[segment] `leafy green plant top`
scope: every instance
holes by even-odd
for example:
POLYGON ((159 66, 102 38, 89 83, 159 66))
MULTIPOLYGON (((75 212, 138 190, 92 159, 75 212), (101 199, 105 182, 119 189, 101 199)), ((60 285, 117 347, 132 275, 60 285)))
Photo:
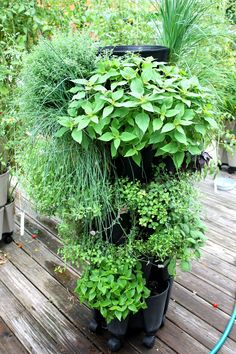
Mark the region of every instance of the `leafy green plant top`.
POLYGON ((146 308, 145 299, 151 294, 146 286, 141 269, 141 263, 133 258, 125 248, 115 246, 110 244, 107 249, 105 255, 98 249, 86 252, 91 264, 87 266, 82 276, 78 281, 75 291, 79 295, 81 302, 86 302, 91 308, 99 310, 103 317, 109 322, 116 318, 119 320, 125 319, 131 313, 137 313, 139 309, 146 308))
POLYGON ((70 131, 73 139, 86 148, 91 140, 99 140, 110 144, 111 156, 115 157, 119 154, 125 157, 131 157, 139 165, 141 161, 141 150, 148 146, 153 146, 157 156, 171 156, 177 168, 181 167, 186 151, 193 155, 201 154, 206 137, 218 127, 212 110, 211 97, 209 92, 199 84, 197 78, 188 76, 183 70, 173 66, 166 66, 156 62, 151 58, 142 58, 136 55, 129 55, 123 58, 102 59, 98 61, 97 66, 93 74, 88 80, 82 79, 74 80, 75 86, 70 90, 75 94, 69 106, 68 116, 59 117, 59 122, 63 127, 57 132, 57 136, 62 136, 65 132, 70 131))

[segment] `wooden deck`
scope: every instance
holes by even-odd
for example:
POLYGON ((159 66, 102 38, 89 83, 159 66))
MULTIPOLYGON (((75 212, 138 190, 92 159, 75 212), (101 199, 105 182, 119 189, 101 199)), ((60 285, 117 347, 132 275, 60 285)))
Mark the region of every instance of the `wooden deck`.
MULTIPOLYGON (((81 304, 73 292, 76 280, 79 275, 79 270, 70 268, 62 273, 54 271, 55 267, 64 265, 62 261, 58 256, 57 252, 61 245, 56 233, 54 222, 39 218, 29 207, 29 203, 26 199, 21 197, 21 206, 27 210, 26 231, 23 237, 19 238, 19 217, 16 221, 15 241, 9 245, 1 245, 0 250, 0 354, 22 354, 29 353, 42 354, 51 353, 55 354, 100 353, 107 353, 106 342, 107 338, 92 334, 87 327, 91 314, 90 310, 81 304), (34 240, 32 234, 38 235, 34 240)), ((141 338, 133 337, 128 339, 120 353, 126 354, 149 353, 170 354, 174 353, 187 354, 201 354, 208 353, 218 340, 228 321, 233 308, 236 286, 236 269, 235 265, 236 253, 236 191, 214 193, 212 182, 208 180, 201 184, 200 188, 203 193, 203 201, 205 212, 205 220, 208 227, 208 240, 204 249, 201 263, 194 263, 192 273, 181 273, 175 281, 165 327, 158 332, 155 348, 148 350, 141 346, 141 338), (218 308, 213 307, 214 303, 220 304, 218 308)), ((236 354, 236 349, 236 325, 219 354, 236 354)))

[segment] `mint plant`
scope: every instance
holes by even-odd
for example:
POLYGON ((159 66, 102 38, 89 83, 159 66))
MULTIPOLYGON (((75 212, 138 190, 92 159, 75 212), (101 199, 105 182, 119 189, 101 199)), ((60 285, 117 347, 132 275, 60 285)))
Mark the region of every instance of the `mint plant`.
POLYGON ((90 260, 90 264, 85 270, 77 283, 76 292, 79 296, 81 302, 86 302, 90 308, 99 310, 108 323, 115 318, 119 320, 125 319, 130 313, 137 313, 141 309, 146 308, 145 300, 150 294, 150 290, 147 289, 145 280, 141 268, 141 263, 133 258, 124 248, 111 245, 105 255, 100 252, 86 252, 86 258, 90 260))
POLYGON ((151 58, 142 58, 136 55, 129 55, 124 58, 103 58, 99 60, 93 74, 88 80, 84 79, 73 80, 75 85, 70 91, 75 94, 68 107, 68 116, 59 117, 59 122, 63 127, 55 134, 60 137, 70 130, 73 139, 86 148, 91 141, 100 141, 110 145, 111 155, 114 159, 118 154, 127 157, 131 157, 139 166, 141 162, 141 150, 151 145, 155 151, 156 156, 171 156, 175 165, 179 170, 184 160, 185 154, 196 155, 200 154, 204 147, 205 141, 211 137, 211 133, 218 128, 217 122, 214 115, 211 96, 207 89, 203 88, 195 77, 190 78, 184 71, 174 66, 167 66, 156 62, 151 58))

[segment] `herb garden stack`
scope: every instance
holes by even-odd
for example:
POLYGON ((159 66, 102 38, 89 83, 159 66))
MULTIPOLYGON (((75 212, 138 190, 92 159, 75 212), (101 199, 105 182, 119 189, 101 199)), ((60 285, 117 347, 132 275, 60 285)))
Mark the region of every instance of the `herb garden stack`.
POLYGON ((75 290, 81 300, 94 310, 94 317, 90 324, 90 329, 95 332, 107 328, 112 335, 108 342, 109 350, 118 351, 125 336, 130 331, 144 331, 143 345, 150 347, 154 345, 156 331, 164 324, 177 263, 183 271, 191 271, 191 260, 200 258, 200 248, 204 243, 204 227, 200 219, 200 207, 196 191, 193 185, 209 155, 202 153, 217 126, 211 102, 212 98, 209 92, 199 84, 197 78, 188 76, 181 68, 163 63, 167 58, 168 48, 158 48, 154 56, 142 57, 141 48, 132 48, 135 52, 116 57, 116 51, 96 57, 97 49, 86 37, 77 38, 54 38, 49 44, 43 40, 26 61, 22 76, 21 101, 22 123, 30 133, 25 136, 24 148, 21 153, 21 166, 25 174, 29 193, 36 198, 39 206, 43 212, 59 216, 62 221, 59 227, 60 234, 64 241, 63 256, 66 261, 82 267, 82 273, 75 290))

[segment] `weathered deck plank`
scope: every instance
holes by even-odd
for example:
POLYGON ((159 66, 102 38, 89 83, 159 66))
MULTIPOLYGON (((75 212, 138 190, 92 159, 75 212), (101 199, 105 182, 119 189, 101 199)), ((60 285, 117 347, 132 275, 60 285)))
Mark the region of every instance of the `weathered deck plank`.
POLYGON ((3 354, 14 354, 12 353, 19 354, 26 354, 28 353, 24 347, 20 342, 15 336, 0 316, 0 353, 3 354))
POLYGON ((58 353, 62 354, 57 344, 50 336, 43 327, 40 326, 37 322, 21 304, 7 288, 0 279, 0 299, 1 297, 0 305, 1 315, 4 321, 11 330, 29 352, 33 354, 39 354, 37 353, 48 354, 53 354, 58 353))
POLYGON ((77 351, 83 353, 91 344, 91 351, 94 353, 99 353, 81 332, 79 332, 75 326, 54 306, 50 300, 46 297, 10 262, 6 262, 0 269, 0 278, 2 282, 8 286, 8 290, 12 293, 35 319, 50 335, 56 343, 60 343, 60 350, 69 354, 73 354, 77 351))

